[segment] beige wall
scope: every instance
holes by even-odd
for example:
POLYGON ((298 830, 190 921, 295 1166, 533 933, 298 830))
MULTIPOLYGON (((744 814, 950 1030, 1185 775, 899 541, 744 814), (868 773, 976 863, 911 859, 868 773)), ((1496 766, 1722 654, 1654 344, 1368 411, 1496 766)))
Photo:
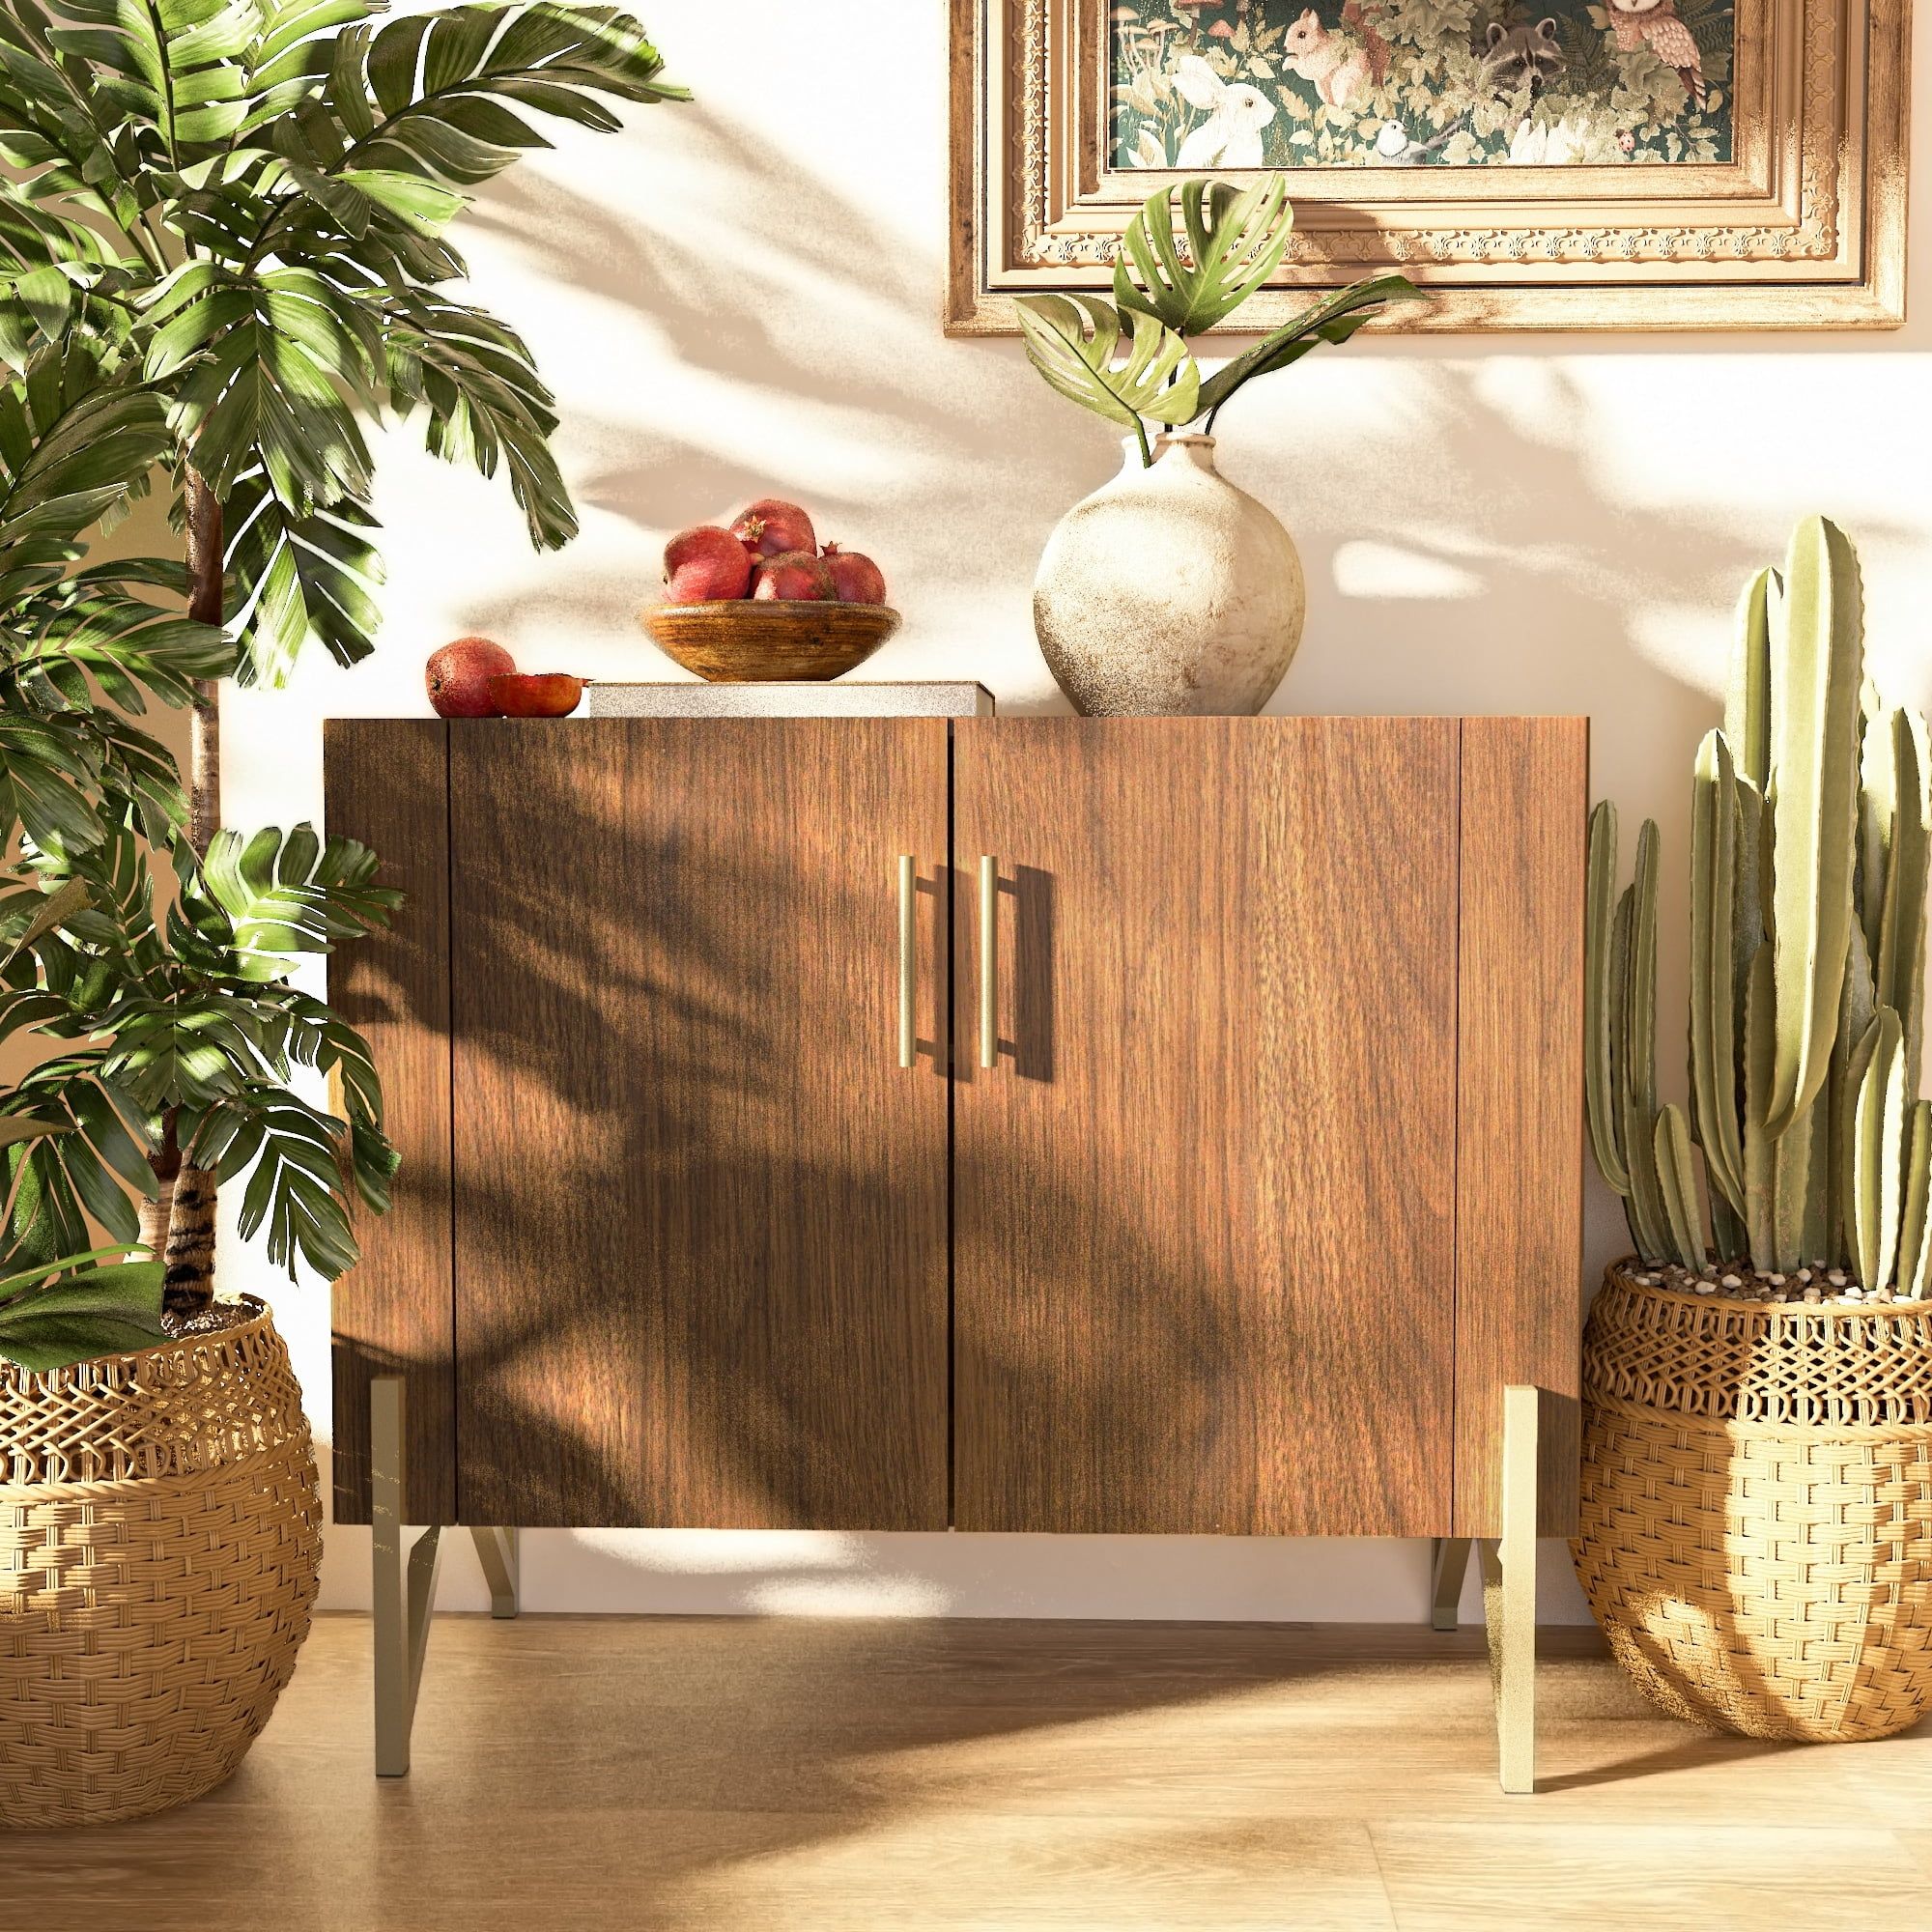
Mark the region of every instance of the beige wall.
MULTIPOLYGON (((909 622, 874 668, 879 676, 978 676, 1012 710, 1059 708, 1030 635, 1029 576, 1051 522, 1117 465, 1111 433, 1044 391, 1011 341, 947 342, 936 326, 945 217, 942 7, 904 0, 660 0, 645 10, 663 47, 703 105, 640 113, 613 139, 576 134, 488 195, 464 231, 481 298, 526 332, 561 400, 563 455, 585 532, 563 555, 533 557, 504 492, 429 462, 397 436, 383 454, 390 619, 381 657, 347 678, 311 667, 295 693, 235 700, 227 731, 230 817, 283 821, 318 810, 318 714, 418 712, 422 655, 461 631, 496 634, 530 668, 654 677, 666 668, 634 631, 632 610, 654 593, 663 534, 770 491, 809 502, 824 530, 878 556, 909 622)), ((1326 353, 1243 394, 1223 419, 1225 469, 1279 511, 1301 544, 1311 585, 1306 643, 1277 705, 1306 711, 1583 712, 1594 718, 1597 787, 1661 821, 1666 847, 1664 1011, 1683 998, 1683 855, 1690 757, 1717 707, 1733 595, 1804 511, 1829 511, 1857 535, 1864 554, 1876 671, 1902 697, 1932 699, 1932 238, 1921 115, 1912 326, 1887 336, 1396 338, 1326 353)), ((1419 1548, 688 1536, 547 1539, 532 1548, 530 1596, 547 1605, 820 1606, 1406 1617, 1421 1613, 1419 1548)), ((327 1413, 326 1317, 314 1294, 287 1304, 320 1416, 327 1413)), ((334 1538, 330 1593, 345 1602, 362 1585, 355 1538, 334 1538)), ((1593 1192, 1592 1265, 1618 1247, 1617 1215, 1593 1192)), ((1932 74, 1932 9, 1919 9, 1918 71, 1932 74)), ((1552 1554, 1551 1605, 1577 1607, 1552 1554)))

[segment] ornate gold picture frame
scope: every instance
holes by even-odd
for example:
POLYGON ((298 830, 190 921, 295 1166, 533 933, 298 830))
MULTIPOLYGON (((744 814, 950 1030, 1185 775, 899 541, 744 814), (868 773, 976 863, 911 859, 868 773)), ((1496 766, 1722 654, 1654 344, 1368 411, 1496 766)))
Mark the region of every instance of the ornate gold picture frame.
MULTIPOLYGON (((1254 144, 1228 147, 1222 165, 1168 166, 1188 143, 1122 133, 1122 34, 1150 35, 1172 75, 1191 49, 1225 76, 1280 75, 1254 113, 1301 119, 1290 151, 1277 128, 1263 166, 1297 156, 1289 181, 1298 228, 1273 287, 1241 309, 1240 330, 1275 327, 1316 296, 1379 270, 1398 269, 1431 293, 1429 303, 1402 304, 1387 326, 1436 330, 1895 327, 1904 319, 1909 0, 1737 0, 1711 61, 1724 92, 1686 69, 1677 100, 1722 101, 1726 157, 1629 165, 1602 165, 1603 141, 1562 148, 1529 79, 1515 97, 1523 140, 1492 135, 1485 165, 1379 165, 1374 143, 1355 137, 1346 166, 1308 162, 1309 126, 1356 135, 1358 117, 1399 98, 1405 42, 1383 36, 1379 93, 1369 90, 1359 0, 952 0, 952 232, 946 327, 952 334, 1012 332, 1014 295, 1107 288, 1118 242, 1133 211, 1156 188, 1204 171, 1237 181, 1253 176, 1254 144), (1282 63, 1299 22, 1300 44, 1328 36, 1352 62, 1305 86, 1282 63), (1354 99, 1328 104, 1350 78, 1363 82, 1354 99), (1171 14, 1179 40, 1152 32, 1171 14), (1267 31, 1265 56, 1247 54, 1267 31)), ((1477 0, 1456 28, 1480 59, 1489 29, 1541 11, 1519 0, 1477 0)), ((1619 42, 1609 15, 1588 8, 1571 26, 1651 56, 1637 36, 1619 42)), ((1156 75, 1175 133, 1206 119, 1156 75)), ((1511 109, 1486 103, 1487 128, 1511 109)))

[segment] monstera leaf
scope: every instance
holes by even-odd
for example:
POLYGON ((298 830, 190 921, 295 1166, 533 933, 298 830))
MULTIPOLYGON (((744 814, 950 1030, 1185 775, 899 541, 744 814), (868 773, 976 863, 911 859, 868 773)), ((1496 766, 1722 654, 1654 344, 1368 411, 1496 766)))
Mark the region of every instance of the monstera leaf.
POLYGON ((1265 283, 1287 250, 1294 220, 1284 178, 1276 173, 1244 189, 1198 179, 1180 186, 1181 215, 1187 245, 1184 255, 1176 241, 1171 186, 1151 195, 1130 221, 1114 273, 1114 298, 1122 310, 1144 312, 1184 336, 1210 328, 1225 319, 1265 283), (1127 273, 1130 261, 1140 286, 1127 273))
POLYGON ((1197 412, 1201 382, 1199 369, 1181 338, 1156 319, 1139 310, 1122 315, 1104 300, 1092 297, 1037 296, 1019 298, 1016 305, 1029 357, 1049 385, 1067 398, 1107 418, 1135 429, 1147 453, 1143 415, 1171 424, 1188 421, 1197 412), (1125 361, 1115 367, 1124 323, 1129 326, 1125 361))
MULTIPOLYGON (((0 1357, 34 1372, 44 1372, 99 1356, 147 1349, 167 1339, 161 1321, 164 1264, 158 1261, 128 1262, 103 1266, 92 1264, 135 1251, 128 1246, 109 1246, 68 1255, 50 1263, 30 1264, 0 1277, 0 1357)), ((0 1266, 12 1266, 23 1258, 16 1253, 0 1260, 0 1266)))
POLYGON ((1390 274, 1360 281, 1315 304, 1215 373, 1201 386, 1200 405, 1207 414, 1208 431, 1212 431, 1214 416, 1238 388, 1252 379, 1290 365, 1323 343, 1343 343, 1393 300, 1424 300, 1423 293, 1401 274, 1390 274))

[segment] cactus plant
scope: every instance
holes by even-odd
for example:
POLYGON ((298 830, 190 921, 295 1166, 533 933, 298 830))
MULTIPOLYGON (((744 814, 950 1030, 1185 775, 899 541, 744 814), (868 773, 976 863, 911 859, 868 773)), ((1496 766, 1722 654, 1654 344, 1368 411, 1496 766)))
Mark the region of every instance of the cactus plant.
POLYGON ((1932 842, 1932 803, 1928 803, 1923 721, 1899 708, 1873 720, 1866 736, 1879 735, 1883 748, 1884 792, 1861 883, 1863 923, 1877 1002, 1898 1011, 1904 1031, 1907 1077, 1916 1092, 1921 1058, 1928 844, 1932 842))
POLYGON ((1900 1290, 1912 1298, 1922 1298, 1932 1269, 1932 1242, 1928 1242, 1928 1198, 1932 1193, 1932 1100, 1918 1099, 1913 1102, 1908 1131, 1899 1259, 1897 1277, 1900 1290))
POLYGON ((1661 1256, 1672 1241, 1672 1225, 1658 1171, 1655 1061, 1657 826, 1647 820, 1640 832, 1634 879, 1608 911, 1617 859, 1617 818, 1607 801, 1593 813, 1589 840, 1590 901, 1586 921, 1586 1032, 1590 1065, 1585 1084, 1587 1117, 1601 1173, 1622 1199, 1632 1236, 1640 1255, 1661 1256))
POLYGON ((1876 1285, 1888 1281, 1896 1251, 1900 1215, 1905 1115, 1902 1029, 1898 1014, 1889 1007, 1881 1007, 1857 1048, 1853 1062, 1852 1095, 1841 1174, 1846 1229, 1860 1281, 1876 1285))
POLYGON ((1701 1267, 1707 1254, 1689 1127, 1682 1109, 1668 1102, 1658 1113, 1655 1139, 1656 1170, 1671 1234, 1671 1246, 1679 1261, 1689 1267, 1701 1267))
POLYGON ((1738 856, 1741 819, 1735 767, 1723 732, 1713 729, 1699 748, 1693 794, 1691 870, 1691 977, 1690 1026, 1692 1108, 1704 1148, 1711 1183, 1739 1213, 1745 1209, 1742 1131, 1737 1107, 1737 978, 1732 954, 1737 933, 1738 856))
POLYGON ((1858 746, 1861 673, 1861 601, 1856 559, 1841 532, 1821 518, 1811 518, 1793 534, 1780 594, 1771 599, 1771 784, 1777 813, 1773 861, 1772 942, 1776 1010, 1769 1132, 1780 1136, 1811 1103, 1825 1083, 1838 1015, 1852 916, 1852 880, 1859 790, 1858 746))
POLYGON ((1770 764, 1770 605, 1782 584, 1775 570, 1765 568, 1754 575, 1741 599, 1737 621, 1737 638, 1724 728, 1736 764, 1761 795, 1767 787, 1770 764))
MULTIPOLYGON (((1615 1091, 1612 1027, 1614 962, 1609 945, 1592 946, 1586 961, 1585 1015, 1586 1048, 1591 1060, 1590 1076, 1586 1082, 1586 1116, 1595 1156, 1605 1180, 1621 1197, 1629 1194, 1628 1168, 1622 1155, 1618 1122, 1611 1110, 1610 1097, 1615 1091)), ((1606 799, 1596 806, 1590 821, 1587 862, 1588 923, 1593 930, 1608 933, 1615 916, 1617 817, 1615 805, 1606 799)))
POLYGON ((1932 757, 1922 718, 1884 702, 1864 680, 1858 557, 1841 530, 1815 517, 1795 530, 1782 570, 1759 571, 1742 596, 1724 724, 1704 737, 1694 760, 1691 823, 1688 1109, 1659 1099, 1655 1068, 1658 828, 1643 824, 1632 882, 1617 892, 1617 813, 1606 801, 1592 813, 1586 903, 1586 1092, 1589 1137, 1601 1173, 1621 1198, 1640 1261, 1703 1272, 1730 1261, 1768 1274, 1805 1268, 1848 1269, 1862 1289, 1918 1296, 1932 1289, 1932 1100, 1921 1099, 1928 868, 1932 867, 1932 757))

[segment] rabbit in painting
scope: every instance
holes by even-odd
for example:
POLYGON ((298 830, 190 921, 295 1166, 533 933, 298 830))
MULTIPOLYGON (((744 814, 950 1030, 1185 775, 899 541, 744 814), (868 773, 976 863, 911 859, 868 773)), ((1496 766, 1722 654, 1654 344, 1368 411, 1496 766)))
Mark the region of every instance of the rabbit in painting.
POLYGON ((1191 105, 1208 112, 1210 119, 1188 134, 1181 144, 1174 165, 1181 169, 1233 168, 1260 168, 1263 164, 1262 130, 1275 118, 1276 106, 1250 84, 1225 82, 1205 59, 1191 54, 1178 63, 1174 75, 1175 88, 1191 105))

